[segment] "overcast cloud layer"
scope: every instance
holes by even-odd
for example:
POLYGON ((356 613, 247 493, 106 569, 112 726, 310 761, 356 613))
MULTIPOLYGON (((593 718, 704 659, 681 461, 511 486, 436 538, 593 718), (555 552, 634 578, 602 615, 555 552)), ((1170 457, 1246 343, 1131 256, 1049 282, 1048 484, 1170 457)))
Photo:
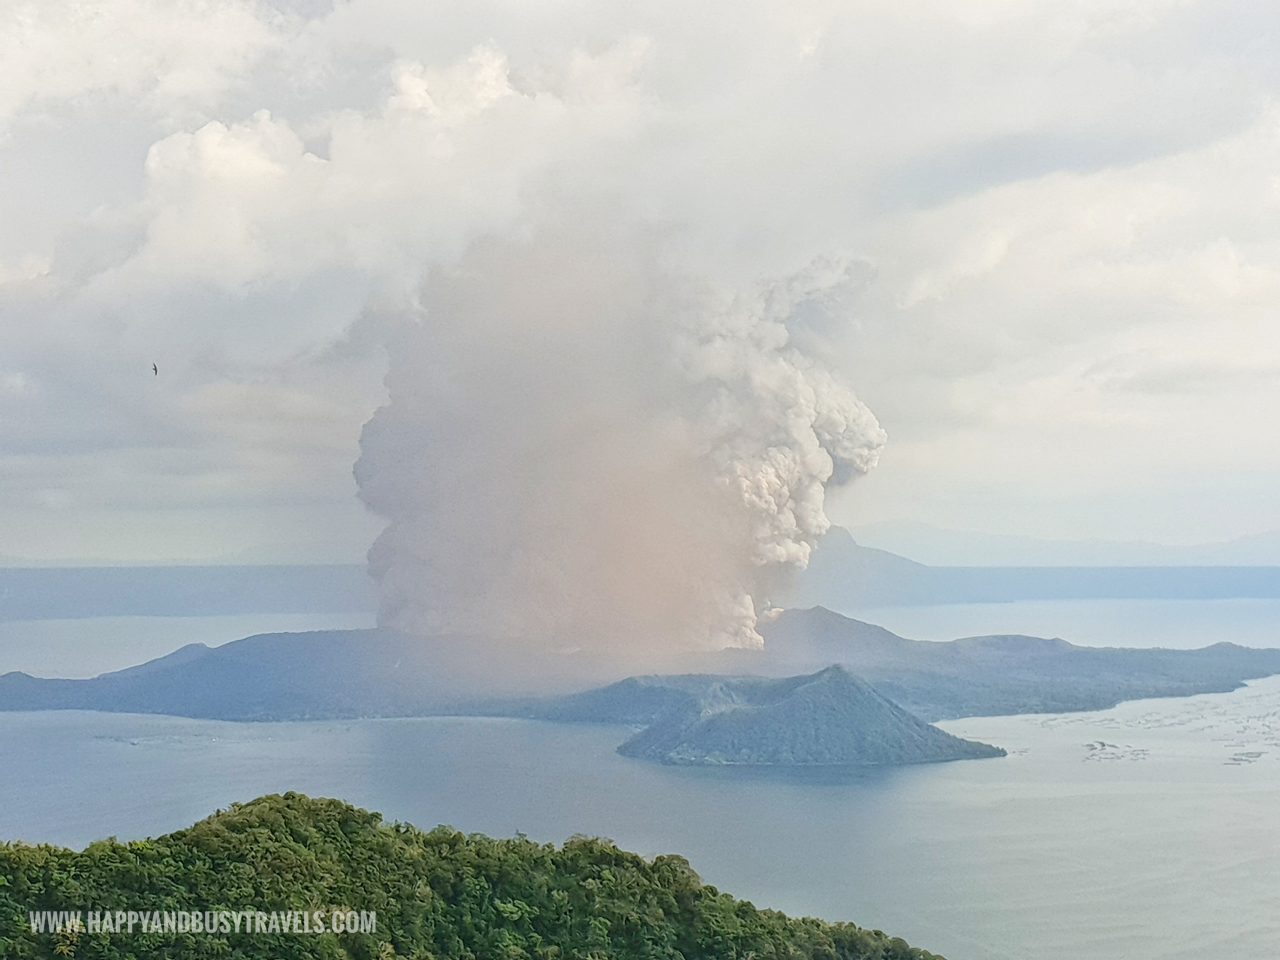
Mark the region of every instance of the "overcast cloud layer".
POLYGON ((548 209, 581 203, 652 230, 665 265, 731 290, 799 272, 823 256, 848 266, 846 310, 814 333, 890 434, 878 469, 828 506, 835 519, 855 524, 901 517, 998 532, 1188 541, 1226 538, 1280 526, 1280 445, 1273 440, 1280 406, 1280 12, 1269 2, 1154 0, 1095 2, 577 4, 135 0, 44 2, 0 4, 0 555, 42 559, 359 558, 382 525, 357 502, 351 473, 361 426, 386 398, 384 345, 429 265, 455 265, 480 237, 523 238, 548 209))

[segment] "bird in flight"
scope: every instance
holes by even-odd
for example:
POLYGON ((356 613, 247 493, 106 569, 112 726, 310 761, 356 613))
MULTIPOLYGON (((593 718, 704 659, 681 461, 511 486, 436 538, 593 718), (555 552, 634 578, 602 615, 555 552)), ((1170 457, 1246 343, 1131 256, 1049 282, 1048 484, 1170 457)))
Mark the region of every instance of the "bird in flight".
POLYGON ((158 376, 158 369, 157 365, 154 363, 152 364, 153 374, 154 376, 158 376))

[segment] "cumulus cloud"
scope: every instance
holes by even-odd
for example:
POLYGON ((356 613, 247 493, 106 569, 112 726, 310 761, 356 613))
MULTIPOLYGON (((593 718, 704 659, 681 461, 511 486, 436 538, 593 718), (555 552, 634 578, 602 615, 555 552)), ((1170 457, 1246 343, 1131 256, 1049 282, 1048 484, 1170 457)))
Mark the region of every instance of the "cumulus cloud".
POLYGON ((25 112, 89 109, 106 97, 126 97, 163 118, 214 107, 229 89, 241 85, 260 58, 282 46, 287 16, 250 0, 222 0, 212 3, 189 0, 19 0, 6 6, 0 42, 0 126, 25 112))
MULTIPOLYGON (((384 399, 382 344, 429 294, 422 272, 453 269, 494 237, 515 251, 569 210, 646 230, 655 265, 640 289, 667 279, 755 307, 707 306, 693 325, 756 318, 724 338, 740 347, 780 324, 801 361, 769 367, 731 415, 772 420, 788 391, 852 381, 895 438, 874 474, 823 510, 847 522, 906 515, 953 525, 1153 538, 1221 538, 1280 523, 1268 486, 1280 472, 1273 446, 1253 441, 1276 403, 1277 327, 1269 317, 1278 278, 1275 9, 1259 0, 1018 3, 733 3, 570 6, 489 0, 447 8, 390 0, 157 2, 10 4, 0 39, 0 167, 18 189, 0 191, 0 427, 1 553, 20 555, 37 530, 62 553, 155 552, 168 523, 217 554, 238 537, 298 540, 320 514, 345 531, 347 556, 377 527, 360 514, 348 473, 360 426, 384 399), (306 501, 283 528, 262 523, 270 504, 306 501), (156 383, 135 381, 156 359, 166 374, 156 383), (148 494, 168 506, 139 524, 148 494), (76 530, 96 531, 78 552, 76 530)), ((731 372, 733 349, 705 350, 671 318, 667 341, 686 387, 700 364, 731 372)), ((718 476, 736 459, 785 480, 792 465, 722 448, 718 476)), ((689 429, 715 420, 678 402, 689 429)), ((795 530, 817 528, 797 495, 795 530)))

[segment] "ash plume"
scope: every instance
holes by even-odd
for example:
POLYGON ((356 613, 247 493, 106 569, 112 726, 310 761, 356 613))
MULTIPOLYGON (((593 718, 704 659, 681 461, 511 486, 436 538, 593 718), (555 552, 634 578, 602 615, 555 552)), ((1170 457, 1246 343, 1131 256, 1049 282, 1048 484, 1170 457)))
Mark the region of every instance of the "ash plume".
POLYGON ((365 425, 355 472, 364 503, 388 522, 368 555, 381 591, 381 624, 422 635, 470 636, 566 649, 616 650, 758 646, 757 606, 785 572, 806 566, 813 545, 830 526, 824 508, 826 491, 874 467, 885 436, 873 415, 820 359, 817 317, 839 312, 848 273, 837 263, 820 262, 799 275, 731 291, 663 267, 658 242, 617 229, 589 229, 557 223, 517 240, 478 241, 454 265, 431 270, 394 328, 387 382, 390 401, 365 425))

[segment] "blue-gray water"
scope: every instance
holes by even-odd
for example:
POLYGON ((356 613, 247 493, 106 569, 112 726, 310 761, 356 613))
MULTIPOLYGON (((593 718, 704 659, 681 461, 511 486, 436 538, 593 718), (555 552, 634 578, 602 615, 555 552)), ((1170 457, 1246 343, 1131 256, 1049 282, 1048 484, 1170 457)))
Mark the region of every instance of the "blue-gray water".
MULTIPOLYGON (((873 772, 849 780, 668 768, 616 756, 622 729, 474 719, 438 719, 254 725, 91 713, 0 714, 0 837, 81 845, 101 836, 139 837, 181 827, 235 800, 288 789, 342 798, 427 827, 445 821, 463 829, 560 841, 574 833, 601 834, 644 853, 682 852, 709 881, 763 905, 881 927, 959 960, 1157 960, 1280 956, 1280 823, 1280 677, 1229 694, 1127 704, 1103 713, 958 720, 947 729, 1008 747, 1009 758, 873 772)), ((1229 639, 1264 645, 1280 621, 1275 606, 1247 601, 1108 604, 1016 604, 966 608, 887 608, 886 624, 908 635, 941 637, 1013 629, 1065 635, 1076 642, 1184 646, 1229 639)), ((0 669, 82 676, 136 662, 194 640, 216 644, 251 632, 364 624, 339 618, 272 615, 230 618, 122 618, 0 623, 0 669)))
POLYGON ((954 959, 1139 960, 1280 955, 1280 824, 1280 677, 1229 694, 1135 703, 1094 714, 968 719, 947 728, 1009 747, 1010 757, 875 772, 847 780, 672 768, 622 758, 612 751, 623 729, 516 721, 450 718, 283 724, 237 724, 158 717, 60 712, 0 714, 0 836, 80 845, 100 836, 139 837, 183 826, 232 801, 288 789, 339 797, 425 827, 444 821, 466 830, 560 841, 574 833, 602 834, 643 853, 680 852, 711 882, 763 905, 885 928, 954 959))

